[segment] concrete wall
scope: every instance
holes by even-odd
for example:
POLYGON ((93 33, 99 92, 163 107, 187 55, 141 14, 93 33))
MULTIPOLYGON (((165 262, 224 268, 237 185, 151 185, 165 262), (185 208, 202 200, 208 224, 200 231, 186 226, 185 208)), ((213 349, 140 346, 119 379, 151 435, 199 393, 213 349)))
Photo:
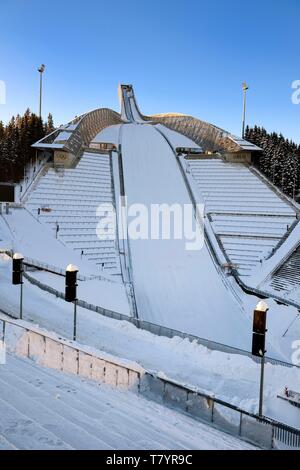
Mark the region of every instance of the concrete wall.
POLYGON ((5 330, 4 337, 7 350, 13 352, 18 355, 29 358, 40 365, 64 372, 73 374, 113 386, 138 392, 140 387, 141 377, 145 371, 135 363, 117 358, 98 351, 89 350, 76 344, 50 334, 40 331, 36 328, 28 329, 21 326, 17 322, 5 322, 5 330))

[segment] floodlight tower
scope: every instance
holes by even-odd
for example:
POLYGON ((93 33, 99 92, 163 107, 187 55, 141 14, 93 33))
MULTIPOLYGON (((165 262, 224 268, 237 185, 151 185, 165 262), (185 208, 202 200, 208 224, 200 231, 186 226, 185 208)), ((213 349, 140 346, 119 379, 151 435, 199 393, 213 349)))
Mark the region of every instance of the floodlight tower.
POLYGON ((242 127, 242 137, 244 140, 245 134, 245 127, 246 109, 246 97, 247 91, 249 88, 249 87, 245 81, 242 85, 243 93, 244 94, 243 101, 243 110, 242 127))
POLYGON ((40 73, 40 87, 39 104, 39 116, 41 119, 42 103, 42 77, 45 70, 45 65, 43 64, 38 68, 38 72, 40 73))

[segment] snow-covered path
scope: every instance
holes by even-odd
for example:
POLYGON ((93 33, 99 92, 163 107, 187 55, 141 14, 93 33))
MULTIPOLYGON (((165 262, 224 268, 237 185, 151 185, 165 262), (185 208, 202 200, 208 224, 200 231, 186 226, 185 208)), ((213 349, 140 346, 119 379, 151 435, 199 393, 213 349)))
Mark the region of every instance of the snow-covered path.
MULTIPOLYGON (((130 243, 135 291, 140 316, 144 319, 238 347, 249 348, 251 337, 251 327, 250 322, 233 296, 223 283, 216 269, 205 244, 201 250, 189 251, 185 249, 186 240, 150 240, 136 240, 130 239, 130 243)), ((122 142, 125 188, 129 208, 131 204, 145 204, 150 212, 151 204, 192 204, 172 151, 162 136, 150 125, 141 125, 131 124, 123 126, 122 142)))

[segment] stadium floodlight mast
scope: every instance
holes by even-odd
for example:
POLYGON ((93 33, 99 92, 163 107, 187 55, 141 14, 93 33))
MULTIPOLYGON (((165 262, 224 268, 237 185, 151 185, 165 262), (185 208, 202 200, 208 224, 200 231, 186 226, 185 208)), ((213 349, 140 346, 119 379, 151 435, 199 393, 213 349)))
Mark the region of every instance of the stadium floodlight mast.
POLYGON ((44 64, 40 64, 42 65, 38 68, 38 72, 40 73, 40 87, 39 104, 39 116, 41 119, 42 105, 42 76, 45 70, 45 66, 44 64))
POLYGON ((245 129, 246 111, 246 97, 247 91, 249 88, 249 87, 246 82, 243 82, 242 86, 243 92, 243 109, 242 126, 242 137, 244 140, 245 136, 245 129))
POLYGON ((265 353, 266 353, 265 346, 266 323, 267 312, 269 308, 266 302, 260 301, 257 305, 254 311, 253 320, 253 329, 252 350, 252 354, 261 358, 261 369, 260 382, 259 405, 259 416, 262 416, 263 408, 263 399, 264 377, 265 353))

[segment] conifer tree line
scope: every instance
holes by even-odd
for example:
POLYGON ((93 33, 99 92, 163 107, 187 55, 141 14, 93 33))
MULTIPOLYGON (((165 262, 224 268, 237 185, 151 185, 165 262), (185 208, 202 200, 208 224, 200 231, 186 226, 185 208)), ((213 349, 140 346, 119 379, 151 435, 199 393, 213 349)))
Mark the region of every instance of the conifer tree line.
POLYGON ((31 145, 54 130, 53 116, 50 113, 46 122, 28 109, 27 109, 23 116, 17 115, 15 118, 14 115, 6 126, 0 120, 0 182, 18 182, 23 178, 25 166, 35 159, 35 149, 32 148, 31 145))
POLYGON ((300 180, 300 146, 294 142, 285 138, 282 134, 273 133, 269 133, 262 127, 255 126, 251 129, 248 125, 245 132, 245 139, 262 148, 262 153, 255 163, 259 170, 272 182, 286 194, 294 199, 299 198, 300 180))

